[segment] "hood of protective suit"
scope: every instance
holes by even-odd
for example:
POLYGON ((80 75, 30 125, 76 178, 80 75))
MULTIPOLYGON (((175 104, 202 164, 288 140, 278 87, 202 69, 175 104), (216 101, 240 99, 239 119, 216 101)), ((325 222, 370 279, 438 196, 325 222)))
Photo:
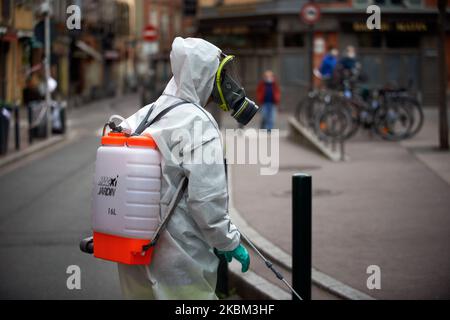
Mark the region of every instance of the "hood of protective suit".
POLYGON ((194 38, 185 38, 178 37, 173 40, 172 49, 170 55, 171 65, 173 76, 166 88, 165 93, 170 94, 201 106, 205 106, 212 92, 214 84, 214 77, 218 69, 221 50, 212 44, 202 39, 194 38))

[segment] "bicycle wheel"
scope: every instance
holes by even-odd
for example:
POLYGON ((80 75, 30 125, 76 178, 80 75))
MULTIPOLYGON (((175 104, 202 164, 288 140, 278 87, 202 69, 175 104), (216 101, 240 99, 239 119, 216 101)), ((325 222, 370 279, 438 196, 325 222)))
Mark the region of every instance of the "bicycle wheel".
POLYGON ((332 107, 333 108, 328 108, 316 114, 314 124, 314 130, 319 139, 324 141, 339 140, 344 139, 346 131, 351 124, 351 119, 349 113, 344 111, 342 108, 332 107))
POLYGON ((311 98, 307 96, 307 97, 300 101, 297 106, 295 114, 295 118, 299 121, 299 123, 305 126, 307 122, 307 114, 309 111, 310 106, 311 102, 311 98))
POLYGON ((375 112, 374 117, 374 126, 373 126, 375 133, 381 137, 386 140, 395 141, 401 140, 407 138, 411 131, 414 120, 411 110, 404 106, 397 104, 389 104, 386 106, 382 106, 378 108, 375 112))
POLYGON ((353 100, 349 100, 342 98, 341 97, 338 101, 338 106, 344 110, 348 115, 349 123, 346 130, 343 135, 343 139, 345 140, 349 139, 355 135, 359 129, 360 123, 360 116, 359 105, 355 102, 353 100))
POLYGON ((424 119, 424 114, 422 108, 420 104, 416 99, 412 97, 407 97, 409 98, 401 98, 400 101, 401 105, 410 110, 414 121, 411 129, 407 137, 408 138, 410 138, 416 135, 421 129, 423 125, 424 119))
POLYGON ((317 111, 322 108, 322 104, 320 99, 316 96, 309 96, 309 95, 299 103, 296 110, 296 117, 299 122, 304 126, 313 128, 314 122, 314 116, 317 111))

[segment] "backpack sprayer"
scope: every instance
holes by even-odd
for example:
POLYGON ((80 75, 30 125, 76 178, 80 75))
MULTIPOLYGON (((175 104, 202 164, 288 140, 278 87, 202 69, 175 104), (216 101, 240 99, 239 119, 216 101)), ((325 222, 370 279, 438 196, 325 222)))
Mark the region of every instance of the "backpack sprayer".
POLYGON ((127 121, 119 116, 112 116, 103 128, 101 144, 97 151, 91 211, 92 219, 93 236, 82 240, 79 248, 85 253, 93 253, 96 258, 132 265, 147 265, 151 263, 152 253, 162 231, 166 226, 188 184, 186 176, 182 178, 161 222, 160 221, 161 160, 161 156, 152 137, 147 134, 141 135, 149 126, 158 121, 168 112, 174 108, 187 102, 183 101, 175 104, 158 113, 149 123, 148 119, 155 106, 151 106, 146 116, 133 134, 129 130, 116 125, 111 119, 116 118, 127 121), (111 130, 106 134, 107 126, 111 130))

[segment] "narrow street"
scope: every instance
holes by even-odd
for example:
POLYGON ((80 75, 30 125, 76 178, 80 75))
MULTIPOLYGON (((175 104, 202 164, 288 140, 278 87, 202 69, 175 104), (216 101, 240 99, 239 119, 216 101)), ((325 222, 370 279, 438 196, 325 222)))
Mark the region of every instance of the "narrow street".
POLYGON ((125 96, 112 105, 110 100, 97 102, 72 111, 70 115, 69 132, 78 132, 76 136, 59 146, 41 152, 38 157, 13 170, 0 175, 0 231, 3 240, 0 246, 1 274, 0 299, 121 299, 121 293, 115 264, 95 259, 81 252, 78 247, 79 240, 90 234, 90 196, 96 149, 99 143, 98 130, 112 113, 121 114, 126 116, 134 112, 138 105, 137 96, 125 96), (66 283, 69 276, 66 272, 69 265, 78 265, 81 270, 81 290, 68 290, 66 283))

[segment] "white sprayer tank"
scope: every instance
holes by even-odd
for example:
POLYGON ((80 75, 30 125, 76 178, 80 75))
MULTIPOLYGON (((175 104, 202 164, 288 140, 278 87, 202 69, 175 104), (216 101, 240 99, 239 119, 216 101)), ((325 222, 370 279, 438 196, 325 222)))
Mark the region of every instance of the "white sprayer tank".
POLYGON ((107 136, 102 136, 102 146, 98 147, 95 171, 95 177, 92 196, 92 222, 94 233, 94 255, 102 259, 131 264, 143 264, 149 262, 152 250, 142 253, 141 247, 152 239, 160 222, 161 157, 154 141, 150 136, 138 136, 128 137, 119 133, 110 132, 107 136))

